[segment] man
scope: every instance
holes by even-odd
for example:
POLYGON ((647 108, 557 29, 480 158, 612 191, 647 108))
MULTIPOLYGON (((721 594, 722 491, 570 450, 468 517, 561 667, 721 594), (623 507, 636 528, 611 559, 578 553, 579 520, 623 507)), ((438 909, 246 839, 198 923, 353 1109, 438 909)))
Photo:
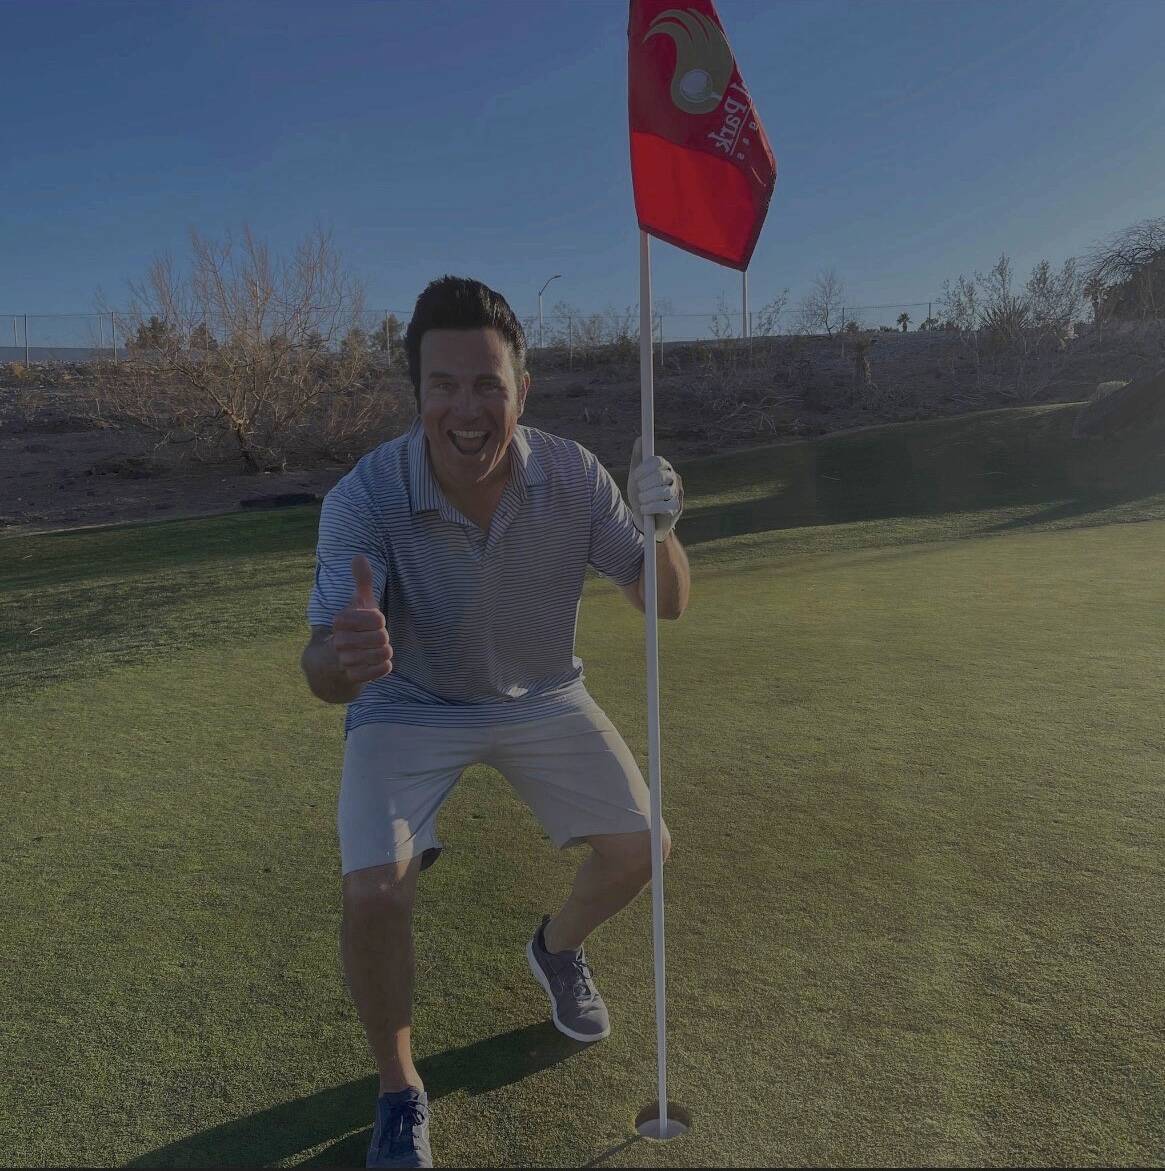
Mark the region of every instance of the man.
MULTIPOLYGON (((368 1167, 431 1166, 427 1096, 410 1052, 414 957, 411 920, 419 873, 439 857, 436 815, 466 767, 481 762, 500 771, 528 804, 557 848, 590 845, 565 906, 542 919, 527 946, 527 963, 549 998, 553 1024, 567 1036, 590 1042, 608 1036, 611 1024, 582 949, 585 938, 651 883, 649 792, 631 751, 585 687, 581 661, 573 655, 577 615, 588 564, 616 582, 630 602, 644 612, 644 511, 655 514, 660 616, 677 620, 687 606, 690 584, 688 560, 672 530, 682 510, 682 482, 666 459, 639 460, 640 441, 633 448, 627 506, 611 476, 592 453, 575 442, 518 424, 530 386, 523 329, 504 298, 478 281, 447 276, 430 284, 418 299, 405 339, 419 416, 407 433, 368 452, 327 494, 321 511, 315 580, 306 615, 314 633, 301 662, 314 695, 348 705, 337 823, 343 868, 341 949, 346 980, 377 1064, 380 1082, 368 1167)), ((663 826, 664 857, 671 837, 663 826)))

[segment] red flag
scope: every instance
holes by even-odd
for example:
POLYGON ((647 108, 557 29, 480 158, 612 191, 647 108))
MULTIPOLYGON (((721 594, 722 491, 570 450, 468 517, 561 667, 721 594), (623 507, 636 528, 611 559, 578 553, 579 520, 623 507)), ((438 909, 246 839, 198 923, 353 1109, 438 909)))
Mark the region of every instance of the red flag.
POLYGON ((711 0, 666 0, 630 0, 628 35, 629 109, 631 170, 639 228, 675 246, 742 271, 748 266, 766 215, 776 179, 776 162, 711 0))

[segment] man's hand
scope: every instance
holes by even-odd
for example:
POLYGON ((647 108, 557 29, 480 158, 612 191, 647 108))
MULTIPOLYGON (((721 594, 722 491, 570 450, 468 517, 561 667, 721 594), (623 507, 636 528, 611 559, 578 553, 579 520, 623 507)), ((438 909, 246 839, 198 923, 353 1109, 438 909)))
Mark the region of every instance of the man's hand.
POLYGON ((646 461, 641 459, 642 436, 636 439, 632 452, 627 491, 628 503, 640 531, 645 532, 644 514, 655 515, 655 541, 662 542, 672 532, 683 510, 683 493, 682 478, 667 460, 657 455, 646 461))
POLYGON ((384 615, 379 609, 373 596, 374 582, 370 564, 364 555, 357 555, 352 562, 355 589, 351 604, 333 618, 333 633, 329 639, 347 679, 352 683, 367 683, 391 673, 393 653, 384 615))

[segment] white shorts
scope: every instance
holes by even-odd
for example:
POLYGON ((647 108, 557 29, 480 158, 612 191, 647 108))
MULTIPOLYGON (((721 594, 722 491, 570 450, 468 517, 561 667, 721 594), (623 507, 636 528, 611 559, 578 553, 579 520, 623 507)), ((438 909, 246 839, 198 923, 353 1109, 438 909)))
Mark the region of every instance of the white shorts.
POLYGON ((589 835, 650 830, 649 790, 631 751, 604 712, 592 699, 570 714, 526 722, 463 730, 383 723, 364 724, 352 730, 346 740, 337 818, 342 874, 423 855, 422 871, 434 863, 443 848, 436 836, 437 813, 466 768, 479 763, 497 770, 530 808, 558 850, 583 844, 589 835))

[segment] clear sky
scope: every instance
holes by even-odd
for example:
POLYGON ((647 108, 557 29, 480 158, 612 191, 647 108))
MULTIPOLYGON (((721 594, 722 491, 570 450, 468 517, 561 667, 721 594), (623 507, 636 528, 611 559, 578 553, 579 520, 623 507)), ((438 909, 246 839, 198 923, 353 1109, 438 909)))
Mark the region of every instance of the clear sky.
MULTIPOLYGON (((520 314, 536 313, 540 285, 557 272, 544 307, 563 299, 587 312, 637 303, 639 251, 628 160, 626 0, 447 0, 315 1, 0 0, 5 105, 0 124, 0 314, 91 312, 98 288, 116 306, 161 251, 187 262, 189 226, 218 239, 245 222, 278 253, 288 254, 318 219, 332 228, 341 257, 366 286, 369 306, 408 312, 425 283, 446 272, 477 277, 502 292, 520 314)), ((1044 256, 1056 267, 1123 226, 1165 213, 1165 0, 971 0, 718 0, 717 10, 778 159, 777 186, 747 280, 754 310, 787 285, 795 303, 822 269, 834 267, 858 306, 938 300, 943 281, 987 270, 1007 251, 1020 285, 1044 256)), ((681 311, 713 310, 721 293, 739 307, 740 274, 653 240, 653 292, 681 311)))

